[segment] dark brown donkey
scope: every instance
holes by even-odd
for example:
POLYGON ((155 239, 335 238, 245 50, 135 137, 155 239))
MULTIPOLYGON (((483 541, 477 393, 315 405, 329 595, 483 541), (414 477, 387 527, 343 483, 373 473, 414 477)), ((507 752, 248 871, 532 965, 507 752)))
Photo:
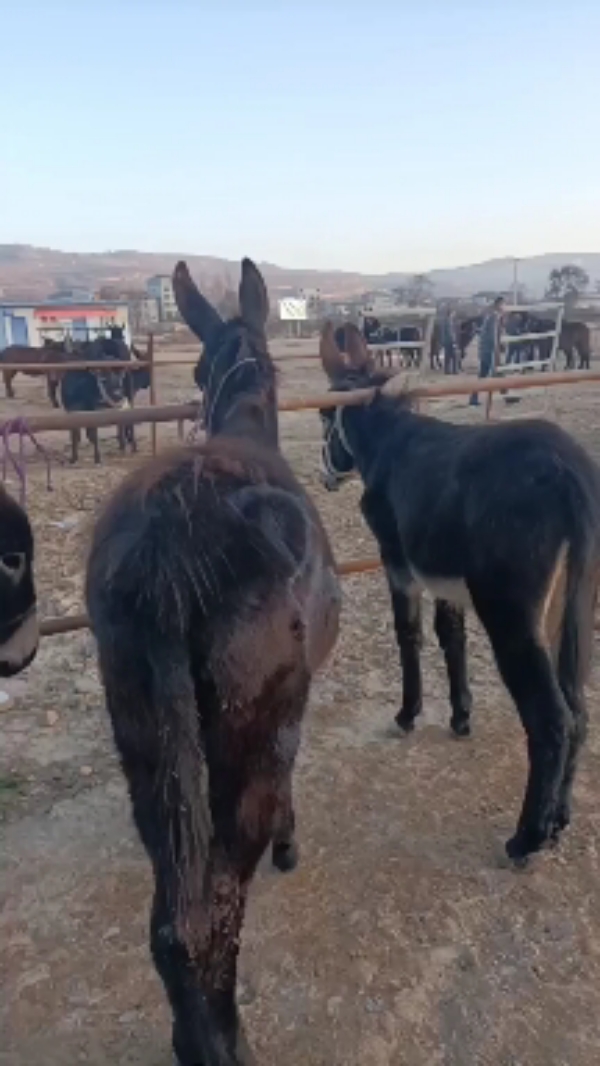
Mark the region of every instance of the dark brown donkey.
POLYGON ((31 663, 37 651, 39 636, 33 568, 34 541, 28 517, 19 504, 0 486, 0 677, 9 677, 18 673, 31 663))
POLYGON ((507 845, 508 855, 519 861, 557 837, 569 823, 572 788, 578 753, 586 732, 584 687, 589 665, 600 556, 600 470, 582 448, 558 426, 540 421, 471 426, 452 424, 411 411, 408 400, 386 394, 385 377, 374 374, 367 346, 356 327, 346 326, 343 355, 329 326, 322 335, 322 363, 334 389, 373 387, 374 399, 367 405, 324 411, 324 456, 330 487, 357 468, 365 485, 362 510, 377 540, 388 580, 403 671, 403 699, 397 722, 404 731, 412 730, 422 705, 420 597, 424 587, 435 596, 435 629, 447 662, 454 734, 465 737, 470 731, 471 696, 467 679, 464 604, 472 604, 487 632, 503 679, 517 707, 528 739, 529 779, 517 831, 507 845))
POLYGON ((2 374, 4 381, 7 399, 15 399, 13 380, 19 372, 32 377, 45 376, 47 380, 48 396, 54 408, 59 406, 57 391, 61 375, 60 371, 49 371, 44 368, 45 364, 59 363, 68 361, 68 353, 63 342, 59 341, 45 340, 43 346, 39 347, 23 345, 11 345, 0 351, 0 369, 2 364, 16 365, 39 364, 40 370, 3 370, 2 374))
POLYGON ((109 501, 96 526, 87 573, 87 598, 115 740, 129 787, 135 823, 153 865, 155 888, 151 927, 152 955, 169 997, 174 1017, 173 1044, 181 1066, 246 1066, 253 1061, 242 1034, 235 998, 237 956, 248 888, 258 862, 271 842, 273 863, 283 871, 296 865, 291 777, 312 675, 335 645, 341 596, 333 558, 318 514, 279 452, 275 371, 266 347, 267 292, 259 271, 247 258, 243 262, 239 296, 241 316, 225 323, 196 288, 184 263, 174 270, 174 288, 181 315, 205 346, 195 377, 205 394, 208 440, 202 445, 176 450, 146 464, 126 480, 109 501))

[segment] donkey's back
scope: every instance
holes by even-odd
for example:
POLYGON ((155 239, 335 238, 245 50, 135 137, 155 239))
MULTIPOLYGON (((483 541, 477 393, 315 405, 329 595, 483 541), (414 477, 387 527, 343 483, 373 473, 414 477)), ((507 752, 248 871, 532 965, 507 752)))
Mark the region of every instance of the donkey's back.
MULTIPOLYGON (((88 568, 88 598, 95 633, 116 623, 135 632, 163 634, 193 632, 210 658, 223 659, 223 645, 238 641, 249 621, 255 634, 263 624, 264 610, 270 607, 280 616, 274 633, 282 640, 281 612, 288 617, 295 655, 302 651, 309 675, 322 663, 335 639, 340 594, 332 556, 318 514, 280 454, 240 439, 223 437, 210 439, 202 446, 174 451, 153 464, 135 471, 114 495, 96 527, 88 568)), ((261 670, 279 658, 278 642, 262 649, 261 670)))

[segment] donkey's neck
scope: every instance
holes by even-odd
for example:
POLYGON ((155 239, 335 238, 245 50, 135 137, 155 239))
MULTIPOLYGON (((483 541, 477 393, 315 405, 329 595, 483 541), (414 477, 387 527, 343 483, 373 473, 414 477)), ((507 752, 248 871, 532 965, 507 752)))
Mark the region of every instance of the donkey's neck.
POLYGON ((238 437, 247 437, 264 446, 277 449, 279 445, 279 437, 277 411, 276 405, 263 395, 253 396, 244 395, 232 403, 216 432, 224 435, 238 437))
POLYGON ((397 433, 400 426, 404 425, 408 428, 418 416, 409 410, 382 398, 376 398, 373 403, 364 405, 347 407, 344 412, 343 419, 344 432, 353 455, 356 467, 365 483, 369 480, 376 468, 380 466, 389 450, 389 440, 392 432, 397 433))

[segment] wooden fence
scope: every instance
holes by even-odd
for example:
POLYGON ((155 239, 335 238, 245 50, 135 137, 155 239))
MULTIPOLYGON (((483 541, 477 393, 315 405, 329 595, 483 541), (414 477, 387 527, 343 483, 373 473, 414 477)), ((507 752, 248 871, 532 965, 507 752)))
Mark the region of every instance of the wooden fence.
MULTIPOLYGON (((147 422, 155 426, 159 423, 194 421, 200 412, 198 402, 180 405, 153 406, 134 409, 117 409, 71 414, 52 414, 30 417, 26 422, 32 433, 116 425, 137 424, 147 422)), ((562 387, 583 383, 600 383, 600 371, 575 371, 553 374, 547 373, 507 376, 500 380, 491 378, 454 380, 434 385, 418 385, 410 390, 410 396, 416 400, 445 398, 469 395, 474 391, 492 394, 503 390, 520 391, 541 387, 562 387)), ((283 400, 278 404, 281 412, 319 410, 330 407, 359 405, 373 398, 375 389, 362 389, 349 392, 329 392, 295 400, 283 400)), ((73 632, 89 627, 89 621, 85 614, 79 613, 43 620, 40 629, 42 637, 73 632)), ((382 566, 378 557, 347 560, 337 567, 341 577, 374 572, 382 566)), ((398 378, 398 389, 393 389, 393 378, 386 387, 390 394, 407 392, 398 378)), ((124 363, 125 367, 131 368, 131 363, 124 363)), ((158 365, 174 365, 166 362, 158 365)), ((82 364, 75 364, 79 370, 82 364)))

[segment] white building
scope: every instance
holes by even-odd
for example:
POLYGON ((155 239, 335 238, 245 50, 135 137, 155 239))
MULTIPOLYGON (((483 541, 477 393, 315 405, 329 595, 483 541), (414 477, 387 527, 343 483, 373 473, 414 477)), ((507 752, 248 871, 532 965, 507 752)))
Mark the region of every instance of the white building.
POLYGON ((132 332, 139 333, 150 331, 160 322, 160 308, 158 300, 154 297, 147 295, 141 295, 138 297, 132 298, 129 302, 129 313, 132 332))
POLYGON ((148 296, 157 300, 159 309, 160 319, 164 321, 174 320, 180 318, 175 298, 171 275, 157 275, 147 280, 146 291, 148 296))
POLYGON ((398 305, 398 300, 395 294, 390 292, 381 291, 366 294, 364 301, 360 308, 360 312, 364 316, 376 316, 393 311, 398 305))
POLYGON ((131 341, 128 303, 96 301, 88 303, 68 303, 44 302, 37 303, 10 301, 0 301, 0 350, 12 344, 41 346, 45 338, 58 340, 68 335, 75 340, 91 339, 115 326, 122 327, 127 343, 131 341))

